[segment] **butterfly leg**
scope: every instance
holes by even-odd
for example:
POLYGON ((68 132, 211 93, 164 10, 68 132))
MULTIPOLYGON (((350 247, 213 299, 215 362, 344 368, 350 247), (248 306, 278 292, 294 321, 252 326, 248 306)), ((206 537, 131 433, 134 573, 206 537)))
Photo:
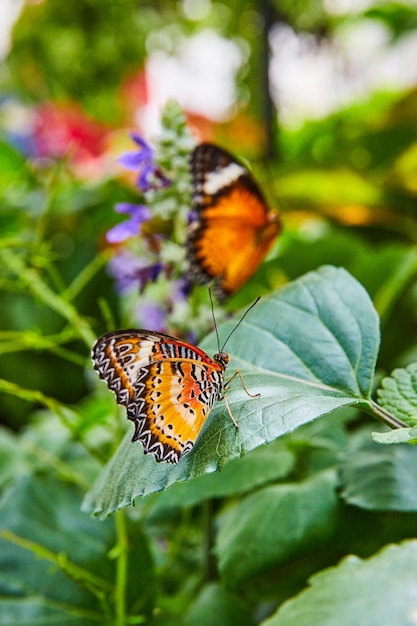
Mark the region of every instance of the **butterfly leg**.
POLYGON ((239 427, 235 419, 234 418, 229 405, 226 394, 222 396, 224 397, 220 398, 225 401, 226 407, 230 417, 237 430, 239 429, 239 427))
POLYGON ((241 370, 236 370, 229 380, 225 383, 223 388, 227 391, 232 380, 238 375, 240 378, 243 390, 245 391, 248 396, 253 397, 258 397, 261 395, 260 393, 252 394, 248 391, 245 385, 243 377, 240 371, 241 370))
MULTIPOLYGON (((223 389, 225 391, 227 391, 232 380, 238 375, 241 381, 242 387, 248 396, 253 397, 257 397, 261 395, 260 393, 255 394, 251 394, 247 389, 245 385, 243 377, 240 371, 236 370, 229 380, 224 384, 223 389)), ((226 394, 222 398, 225 402, 228 412, 237 430, 239 428, 238 424, 234 418, 229 405, 226 394)))

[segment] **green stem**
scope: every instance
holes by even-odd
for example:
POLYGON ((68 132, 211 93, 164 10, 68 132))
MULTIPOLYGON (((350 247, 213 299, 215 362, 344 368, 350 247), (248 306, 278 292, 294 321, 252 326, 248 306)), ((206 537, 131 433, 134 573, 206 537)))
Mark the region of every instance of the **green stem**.
POLYGON ((89 348, 91 347, 96 338, 94 333, 85 319, 79 315, 75 307, 63 298, 59 296, 53 291, 48 286, 41 278, 38 272, 31 268, 27 267, 20 257, 14 254, 9 250, 0 250, 0 257, 5 265, 15 273, 18 278, 33 295, 38 298, 53 310, 58 313, 68 321, 79 337, 81 337, 89 348))
POLYGON ((101 463, 105 462, 98 451, 87 444, 80 437, 78 425, 80 419, 77 413, 68 407, 60 403, 55 399, 45 395, 38 390, 34 390, 23 388, 16 384, 4 379, 0 379, 0 392, 8 393, 28 402, 38 403, 46 407, 53 413, 59 417, 62 422, 69 430, 76 441, 80 441, 88 452, 101 463))
POLYGON ((55 470, 62 480, 76 485, 81 489, 86 492, 90 489, 91 485, 78 473, 71 468, 70 466, 54 455, 47 451, 35 445, 28 441, 23 440, 21 443, 23 450, 24 450, 44 463, 54 470, 55 470))
MULTIPOLYGON (((29 604, 37 606, 41 606, 60 613, 61 618, 60 623, 64 622, 68 624, 68 616, 71 618, 69 622, 81 624, 84 623, 96 622, 102 626, 103 624, 103 612, 90 610, 83 608, 78 605, 72 605, 68 603, 58 601, 47 598, 45 596, 37 595, 29 599, 29 604)), ((48 623, 59 623, 50 616, 48 623)))
POLYGON ((371 400, 366 402, 360 402, 358 406, 372 416, 376 417, 382 421, 390 427, 396 429, 408 428, 409 426, 404 422, 379 405, 375 401, 371 400))
POLYGON ((58 161, 51 175, 46 187, 47 195, 43 207, 36 224, 35 233, 35 243, 39 249, 45 238, 45 234, 49 218, 56 198, 58 194, 58 187, 57 182, 60 178, 62 167, 62 162, 58 161))
POLYGON ((68 427, 70 431, 74 431, 73 421, 78 422, 78 415, 69 408, 63 405, 56 400, 43 394, 42 391, 23 388, 14 383, 0 378, 0 392, 6 393, 12 395, 28 402, 38 403, 46 407, 61 419, 64 424, 68 427))
POLYGON ((101 269, 109 260, 112 254, 110 250, 107 250, 99 254, 85 267, 81 271, 73 281, 67 288, 63 294, 66 300, 73 300, 75 296, 81 292, 101 269))
POLYGON ((70 578, 78 584, 81 584, 102 601, 103 594, 110 594, 114 592, 114 588, 112 584, 105 580, 93 574, 89 571, 79 566, 68 559, 66 553, 55 553, 37 543, 22 537, 8 530, 0 531, 0 537, 18 546, 31 552, 38 557, 53 563, 57 566, 70 578))
POLYGON ((52 335, 42 335, 35 330, 13 331, 0 331, 0 354, 13 353, 30 350, 40 352, 46 350, 57 355, 66 360, 84 368, 86 361, 85 356, 61 346, 60 344, 68 343, 75 340, 76 336, 74 332, 70 327, 66 327, 60 333, 52 335))
POLYGON ((125 511, 122 509, 115 514, 117 540, 116 553, 116 579, 115 602, 116 619, 115 626, 126 626, 126 600, 127 578, 128 556, 128 545, 126 519, 125 511))

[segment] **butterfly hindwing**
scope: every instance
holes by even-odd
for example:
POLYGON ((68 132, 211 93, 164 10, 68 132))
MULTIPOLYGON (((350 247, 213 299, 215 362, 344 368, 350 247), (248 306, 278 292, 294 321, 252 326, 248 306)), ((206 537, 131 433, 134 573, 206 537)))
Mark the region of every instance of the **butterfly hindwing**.
POLYGON ((193 151, 191 162, 193 197, 193 207, 187 242, 187 252, 190 279, 201 284, 214 280, 216 293, 221 301, 239 289, 254 273, 264 258, 278 233, 280 228, 277 212, 269 211, 266 202, 257 184, 247 169, 227 152, 211 144, 201 144, 193 151))
POLYGON ((115 392, 118 403, 126 407, 128 418, 136 424, 132 441, 141 440, 145 453, 153 453, 157 461, 178 462, 183 454, 191 449, 216 399, 221 398, 225 364, 212 359, 203 351, 187 343, 160 333, 138 330, 127 330, 110 333, 98 339, 93 348, 92 356, 95 369, 111 390, 115 392))

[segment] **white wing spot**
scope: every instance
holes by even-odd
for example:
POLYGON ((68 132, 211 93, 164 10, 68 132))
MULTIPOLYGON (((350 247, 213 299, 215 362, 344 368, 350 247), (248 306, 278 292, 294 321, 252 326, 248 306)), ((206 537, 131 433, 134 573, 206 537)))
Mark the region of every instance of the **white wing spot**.
POLYGON ((240 177, 240 176, 246 172, 244 168, 235 163, 231 163, 226 167, 221 169, 207 174, 203 187, 206 194, 210 195, 214 195, 222 188, 228 186, 240 177))

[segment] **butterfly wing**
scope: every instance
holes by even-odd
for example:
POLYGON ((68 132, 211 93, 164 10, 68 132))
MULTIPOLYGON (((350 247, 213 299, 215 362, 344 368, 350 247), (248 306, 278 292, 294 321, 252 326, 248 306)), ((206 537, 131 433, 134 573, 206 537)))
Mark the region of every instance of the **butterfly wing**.
POLYGON ((160 333, 138 330, 127 330, 110 333, 97 340, 92 351, 93 364, 99 375, 116 394, 117 402, 126 407, 128 418, 134 422, 135 430, 132 441, 142 441, 145 453, 153 453, 156 460, 178 463, 182 455, 191 450, 215 400, 222 396, 224 368, 222 363, 213 360, 203 351, 177 339, 160 333))
POLYGON ((252 276, 266 255, 279 231, 280 227, 277 213, 269 210, 266 202, 258 186, 246 168, 232 157, 229 153, 211 144, 201 144, 193 151, 191 163, 193 194, 193 208, 187 243, 187 253, 190 279, 201 284, 214 280, 216 293, 221 301, 236 291, 252 276))

